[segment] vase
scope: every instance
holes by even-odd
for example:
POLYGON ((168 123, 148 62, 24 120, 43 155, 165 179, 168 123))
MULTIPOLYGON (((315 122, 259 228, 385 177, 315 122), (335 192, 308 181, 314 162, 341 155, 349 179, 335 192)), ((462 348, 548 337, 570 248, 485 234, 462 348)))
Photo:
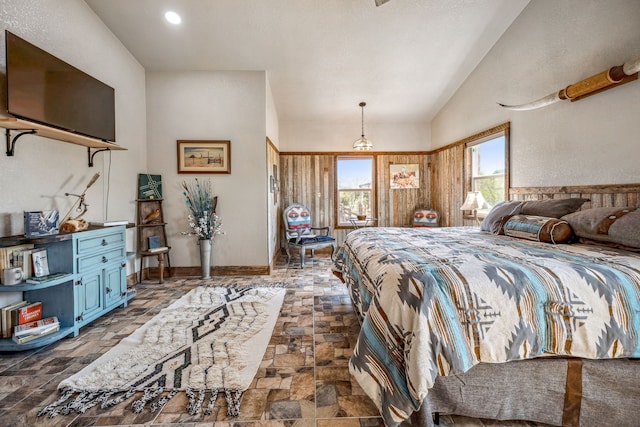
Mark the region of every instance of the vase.
POLYGON ((199 240, 200 250, 201 277, 203 279, 211 279, 211 248, 212 244, 211 240, 205 239, 203 240, 199 240))

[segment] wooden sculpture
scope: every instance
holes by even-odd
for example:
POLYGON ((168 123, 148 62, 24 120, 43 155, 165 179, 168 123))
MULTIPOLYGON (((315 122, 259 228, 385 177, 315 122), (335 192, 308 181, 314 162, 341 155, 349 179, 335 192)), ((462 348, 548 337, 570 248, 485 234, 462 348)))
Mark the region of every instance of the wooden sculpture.
POLYGON ((66 196, 74 196, 78 198, 73 204, 63 219, 60 226, 60 231, 64 232, 77 231, 81 231, 88 228, 88 223, 81 218, 86 212, 88 208, 88 204, 85 201, 85 195, 87 191, 96 181, 99 177, 101 173, 96 173, 87 184, 83 192, 80 194, 65 193, 66 196), (75 207, 77 214, 72 219, 71 214, 75 207))
POLYGON ((540 99, 528 103, 517 105, 512 105, 497 103, 501 106, 508 109, 519 111, 531 110, 547 106, 566 99, 572 100, 572 102, 600 92, 629 82, 637 79, 640 68, 640 58, 629 62, 622 65, 616 66, 585 79, 540 99))

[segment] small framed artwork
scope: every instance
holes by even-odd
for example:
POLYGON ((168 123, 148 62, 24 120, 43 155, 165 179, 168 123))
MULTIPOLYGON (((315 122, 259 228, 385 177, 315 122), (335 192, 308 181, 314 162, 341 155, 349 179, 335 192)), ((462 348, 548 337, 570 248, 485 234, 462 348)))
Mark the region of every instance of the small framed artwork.
POLYGON ((177 149, 178 173, 196 173, 200 174, 207 173, 212 173, 231 174, 231 160, 230 141, 202 140, 177 140, 177 149))
POLYGON ((419 164, 390 164, 390 189, 415 189, 419 188, 419 164))
POLYGON ((161 175, 143 174, 138 174, 138 199, 144 200, 153 199, 162 199, 162 184, 161 175))
POLYGON ((59 232, 60 219, 58 210, 43 211, 24 211, 24 229, 26 237, 35 237, 56 234, 60 233, 59 232))

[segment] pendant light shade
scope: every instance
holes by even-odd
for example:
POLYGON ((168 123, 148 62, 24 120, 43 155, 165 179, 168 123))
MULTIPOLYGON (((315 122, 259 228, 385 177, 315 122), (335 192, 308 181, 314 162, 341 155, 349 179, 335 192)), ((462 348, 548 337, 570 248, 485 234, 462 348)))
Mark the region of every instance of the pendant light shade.
POLYGON ((356 140, 353 145, 353 150, 358 151, 369 151, 373 149, 372 143, 368 140, 366 138, 364 134, 364 107, 366 106, 366 102, 360 102, 359 106, 361 107, 362 111, 362 133, 360 139, 356 140))

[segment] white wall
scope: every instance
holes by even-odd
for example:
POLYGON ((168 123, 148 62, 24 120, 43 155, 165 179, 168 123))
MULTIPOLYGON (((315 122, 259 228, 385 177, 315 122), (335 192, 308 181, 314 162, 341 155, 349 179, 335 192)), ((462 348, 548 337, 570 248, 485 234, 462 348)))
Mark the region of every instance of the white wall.
MULTIPOLYGON (((266 165, 267 193, 267 209, 268 213, 267 220, 268 246, 268 258, 272 260, 277 249, 278 214, 276 194, 271 192, 271 185, 270 180, 273 173, 273 164, 268 160, 266 165)), ((278 116, 276 107, 268 77, 266 79, 266 135, 276 148, 279 146, 279 127, 278 116)), ((275 179, 277 180, 280 178, 276 176, 275 179)), ((276 163, 276 167, 280 167, 276 163)))
MULTIPOLYGON (((90 208, 84 218, 88 220, 104 219, 107 209, 106 194, 109 189, 108 214, 110 219, 120 218, 134 222, 137 172, 143 170, 146 163, 146 141, 145 80, 144 69, 95 15, 83 0, 3 0, 0 9, 0 30, 6 29, 60 58, 115 88, 116 118, 116 141, 129 150, 96 154, 94 168, 88 168, 87 151, 85 147, 28 135, 21 137, 17 144, 14 157, 7 157, 4 153, 0 154, 0 236, 23 234, 23 210, 58 209, 64 216, 75 199, 65 196, 64 192, 81 193, 94 173, 101 172, 101 177, 87 193, 86 201, 90 208), (110 175, 108 169, 110 156, 112 161, 110 175)), ((0 47, 0 65, 4 80, 5 57, 4 31, 2 31, 0 47)), ((133 230, 127 232, 129 251, 135 237, 133 230)), ((4 81, 0 85, 0 99, 5 100, 4 81)), ((133 262, 128 268, 129 275, 133 272, 133 262)))
POLYGON ((279 146, 279 123, 277 111, 271 88, 268 78, 269 77, 265 77, 266 87, 266 103, 265 107, 266 111, 266 134, 277 149, 279 146))
POLYGON ((440 147, 506 121, 511 121, 511 185, 515 187, 631 183, 640 182, 640 144, 637 139, 640 134, 640 80, 575 102, 565 101, 539 110, 516 112, 501 108, 495 103, 519 104, 545 96, 580 80, 640 56, 640 3, 636 0, 564 0, 559 2, 549 1, 535 1, 531 2, 432 122, 432 148, 440 147))
MULTIPOLYGON (((360 116, 357 121, 350 123, 286 122, 280 121, 280 143, 279 148, 281 152, 311 152, 316 151, 321 152, 352 151, 354 141, 360 138, 362 128, 360 116)), ((365 135, 373 144, 375 151, 427 151, 430 146, 430 124, 398 123, 368 123, 365 108, 364 129, 365 135)))
POLYGON ((161 174, 163 183, 164 212, 168 223, 167 237, 172 248, 171 261, 173 266, 199 266, 198 246, 195 237, 180 235, 189 228, 186 219, 188 212, 180 187, 180 182, 197 177, 201 179, 211 178, 218 201, 217 212, 221 217, 226 235, 216 237, 212 251, 212 266, 268 266, 267 207, 268 187, 266 170, 266 75, 261 71, 147 72, 148 173, 161 174), (177 140, 231 140, 231 174, 196 175, 192 174, 177 174, 177 140))

